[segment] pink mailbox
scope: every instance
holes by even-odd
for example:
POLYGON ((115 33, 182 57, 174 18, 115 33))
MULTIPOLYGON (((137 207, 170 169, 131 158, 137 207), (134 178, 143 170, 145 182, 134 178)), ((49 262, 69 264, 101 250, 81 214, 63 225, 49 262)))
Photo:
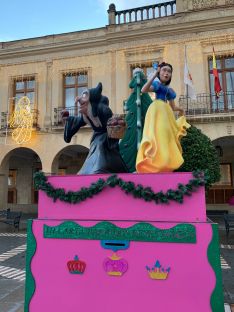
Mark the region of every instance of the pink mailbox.
MULTIPOLYGON (((172 173, 170 174, 119 174, 118 178, 125 182, 118 187, 108 186, 92 197, 75 204, 67 203, 54 195, 54 200, 50 197, 53 192, 47 193, 40 190, 38 219, 28 221, 28 232, 25 307, 25 312, 65 312, 91 312, 95 311, 106 312, 138 312, 142 311, 153 312, 158 311, 169 312, 173 311, 184 312, 224 312, 217 226, 206 221, 204 188, 200 187, 190 196, 184 196, 183 204, 172 200, 167 203, 161 203, 154 200, 148 201, 142 200, 142 196, 132 196, 131 192, 125 193, 123 184, 127 182, 131 188, 146 188, 156 194, 175 194, 179 183, 185 185, 194 178, 191 173, 172 173)), ((49 177, 47 183, 58 192, 62 190, 64 201, 69 191, 75 196, 77 191, 88 187, 100 179, 105 182, 109 175, 90 176, 81 176, 49 177)))

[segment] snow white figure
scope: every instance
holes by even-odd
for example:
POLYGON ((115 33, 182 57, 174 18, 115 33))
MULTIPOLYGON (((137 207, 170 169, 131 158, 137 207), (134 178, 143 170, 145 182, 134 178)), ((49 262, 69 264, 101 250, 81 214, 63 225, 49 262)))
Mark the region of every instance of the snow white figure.
POLYGON ((180 142, 181 137, 186 135, 186 129, 191 126, 186 121, 183 110, 175 105, 176 92, 169 86, 171 81, 173 68, 170 64, 164 62, 159 65, 157 69, 142 89, 142 93, 151 92, 155 92, 155 101, 150 105, 146 114, 142 140, 138 152, 136 162, 136 169, 138 173, 148 173, 171 172, 179 168, 183 163, 182 150, 180 142), (176 121, 173 111, 178 111, 180 116, 176 121))

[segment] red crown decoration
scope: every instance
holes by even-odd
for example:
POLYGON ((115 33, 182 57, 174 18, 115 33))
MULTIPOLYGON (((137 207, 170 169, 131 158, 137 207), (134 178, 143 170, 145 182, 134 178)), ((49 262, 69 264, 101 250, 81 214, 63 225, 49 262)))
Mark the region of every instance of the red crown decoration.
POLYGON ((77 255, 76 255, 73 260, 68 261, 67 265, 68 269, 71 274, 83 274, 85 270, 86 266, 86 263, 80 260, 79 259, 77 255))
POLYGON ((156 263, 153 268, 149 268, 147 265, 146 268, 148 272, 148 274, 151 279, 160 280, 166 280, 170 271, 170 267, 169 267, 166 269, 162 268, 162 267, 159 261, 157 259, 156 263))
POLYGON ((104 270, 106 271, 108 275, 115 276, 121 276, 126 272, 128 268, 128 264, 126 260, 120 257, 115 253, 110 257, 106 258, 104 261, 104 270))

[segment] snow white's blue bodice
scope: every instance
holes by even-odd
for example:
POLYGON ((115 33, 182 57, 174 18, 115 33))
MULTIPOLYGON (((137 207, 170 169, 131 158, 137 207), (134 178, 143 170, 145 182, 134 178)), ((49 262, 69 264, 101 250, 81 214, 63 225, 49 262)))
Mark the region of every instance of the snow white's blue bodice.
POLYGON ((174 100, 176 98, 176 94, 174 90, 163 84, 159 81, 155 80, 156 81, 153 81, 152 85, 156 94, 156 99, 158 99, 166 102, 167 101, 174 100))

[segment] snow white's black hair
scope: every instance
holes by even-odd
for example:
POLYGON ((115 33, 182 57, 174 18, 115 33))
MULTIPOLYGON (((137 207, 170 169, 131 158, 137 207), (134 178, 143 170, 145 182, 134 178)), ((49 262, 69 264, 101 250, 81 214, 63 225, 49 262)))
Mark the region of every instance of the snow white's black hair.
MULTIPOLYGON (((170 67, 172 72, 173 72, 173 68, 171 64, 165 62, 161 62, 163 63, 159 64, 159 67, 160 69, 166 66, 170 67)), ((171 82, 172 77, 164 84, 169 85, 171 82)), ((160 74, 159 72, 157 76, 160 81, 160 74)))

